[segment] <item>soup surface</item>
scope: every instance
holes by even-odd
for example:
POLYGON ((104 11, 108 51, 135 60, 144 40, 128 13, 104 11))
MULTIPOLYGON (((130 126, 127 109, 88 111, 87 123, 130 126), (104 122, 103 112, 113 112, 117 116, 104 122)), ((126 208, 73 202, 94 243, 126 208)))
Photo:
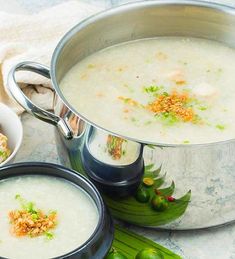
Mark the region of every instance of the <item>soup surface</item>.
MULTIPOLYGON (((26 259, 30 258, 39 259, 46 259, 62 255, 72 251, 84 243, 93 233, 98 223, 98 211, 93 201, 86 192, 78 188, 66 181, 54 177, 44 176, 24 176, 22 177, 15 177, 0 182, 0 256, 15 259, 26 259), (23 208, 35 214, 35 210, 39 211, 39 208, 44 214, 56 213, 56 225, 52 228, 36 237, 32 231, 29 235, 25 235, 13 229, 13 218, 8 217, 14 213, 22 213, 22 201, 31 201, 23 204, 23 208)), ((32 223, 37 222, 37 216, 32 223)))
POLYGON ((89 56, 75 65, 64 77, 60 83, 62 93, 72 106, 87 119, 97 125, 120 135, 140 140, 149 143, 183 144, 194 143, 207 143, 231 139, 235 137, 235 50, 221 43, 203 39, 179 37, 160 37, 156 38, 134 41, 110 47, 89 56))

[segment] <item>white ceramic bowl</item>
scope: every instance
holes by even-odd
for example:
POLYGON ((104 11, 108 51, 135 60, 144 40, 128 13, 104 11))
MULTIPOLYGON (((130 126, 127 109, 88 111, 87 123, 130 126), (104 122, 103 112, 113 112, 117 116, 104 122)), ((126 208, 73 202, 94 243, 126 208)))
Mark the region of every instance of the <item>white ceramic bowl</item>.
POLYGON ((11 155, 4 161, 0 163, 0 167, 9 163, 12 162, 16 154, 19 149, 22 142, 23 133, 23 129, 22 124, 19 118, 10 108, 5 105, 1 103, 0 104, 0 119, 1 133, 2 133, 7 136, 8 140, 8 145, 11 151, 11 155))

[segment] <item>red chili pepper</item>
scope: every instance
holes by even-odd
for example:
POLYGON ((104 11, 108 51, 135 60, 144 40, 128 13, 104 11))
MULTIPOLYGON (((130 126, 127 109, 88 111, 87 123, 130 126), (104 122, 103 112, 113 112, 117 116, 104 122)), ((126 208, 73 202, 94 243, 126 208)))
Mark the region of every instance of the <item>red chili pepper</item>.
POLYGON ((171 196, 168 196, 167 199, 170 203, 171 202, 175 201, 175 198, 171 196))

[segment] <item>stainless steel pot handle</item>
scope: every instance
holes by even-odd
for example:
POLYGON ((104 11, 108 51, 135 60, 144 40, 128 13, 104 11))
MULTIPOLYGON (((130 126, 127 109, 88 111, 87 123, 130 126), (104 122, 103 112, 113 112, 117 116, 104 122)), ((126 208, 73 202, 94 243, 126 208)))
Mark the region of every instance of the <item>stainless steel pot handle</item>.
POLYGON ((15 100, 29 113, 43 121, 44 121, 53 125, 57 126, 60 131, 66 139, 71 139, 73 138, 73 134, 71 130, 64 120, 60 117, 39 107, 31 102, 31 101, 23 92, 20 88, 16 81, 15 77, 15 73, 18 71, 29 71, 40 74, 41 75, 50 79, 50 72, 48 67, 35 62, 24 61, 26 62, 17 63, 10 71, 8 75, 8 88, 15 100))

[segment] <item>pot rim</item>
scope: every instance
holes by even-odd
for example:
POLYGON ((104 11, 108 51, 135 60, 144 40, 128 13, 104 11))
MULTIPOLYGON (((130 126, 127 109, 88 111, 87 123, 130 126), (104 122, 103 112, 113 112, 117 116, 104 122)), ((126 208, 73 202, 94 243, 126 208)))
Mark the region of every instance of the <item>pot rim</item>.
POLYGON ((164 143, 158 142, 144 141, 136 139, 137 138, 128 137, 122 134, 116 133, 111 130, 108 130, 103 127, 98 125, 90 120, 74 109, 72 105, 67 101, 62 92, 57 82, 56 75, 56 70, 57 60, 64 46, 74 35, 87 26, 92 23, 93 23, 102 18, 114 15, 115 13, 147 7, 156 6, 169 6, 173 5, 180 6, 193 6, 198 7, 207 8, 227 14, 235 15, 235 8, 224 4, 198 0, 151 0, 149 1, 138 1, 133 3, 129 3, 123 4, 119 6, 107 9, 92 15, 85 19, 80 22, 70 29, 61 39, 58 43, 53 53, 51 61, 50 69, 50 73, 52 84, 56 92, 61 99, 65 106, 82 119, 86 122, 95 127, 105 132, 113 135, 119 137, 132 141, 151 146, 182 148, 202 147, 206 147, 221 144, 227 144, 232 142, 230 141, 235 141, 235 138, 219 141, 204 143, 182 144, 184 143, 176 144, 164 143))
MULTIPOLYGON (((92 182, 87 178, 77 172, 76 171, 58 164, 41 162, 19 162, 21 163, 16 163, 4 166, 0 168, 0 182, 5 179, 8 179, 14 177, 32 175, 40 175, 44 176, 55 177, 64 179, 69 182, 73 185, 80 188, 87 193, 88 196, 95 202, 99 215, 99 219, 96 226, 94 230, 88 239, 81 245, 71 251, 61 255, 53 257, 49 259, 54 259, 69 258, 79 252, 86 248, 92 241, 99 234, 100 228, 105 220, 105 216, 107 212, 102 198, 98 190, 92 182), (48 172, 44 173, 36 172, 38 173, 29 173, 25 172, 19 173, 13 173, 3 176, 1 175, 2 171, 10 169, 19 168, 34 168, 46 168, 53 169, 55 174, 49 173, 48 172), (91 189, 95 197, 95 199, 91 197, 91 195, 83 188, 79 185, 73 181, 68 179, 66 176, 67 174, 78 179, 86 185, 91 189), (61 176, 58 171, 65 173, 61 176)), ((1 259, 8 259, 10 258, 0 256, 1 259)))

